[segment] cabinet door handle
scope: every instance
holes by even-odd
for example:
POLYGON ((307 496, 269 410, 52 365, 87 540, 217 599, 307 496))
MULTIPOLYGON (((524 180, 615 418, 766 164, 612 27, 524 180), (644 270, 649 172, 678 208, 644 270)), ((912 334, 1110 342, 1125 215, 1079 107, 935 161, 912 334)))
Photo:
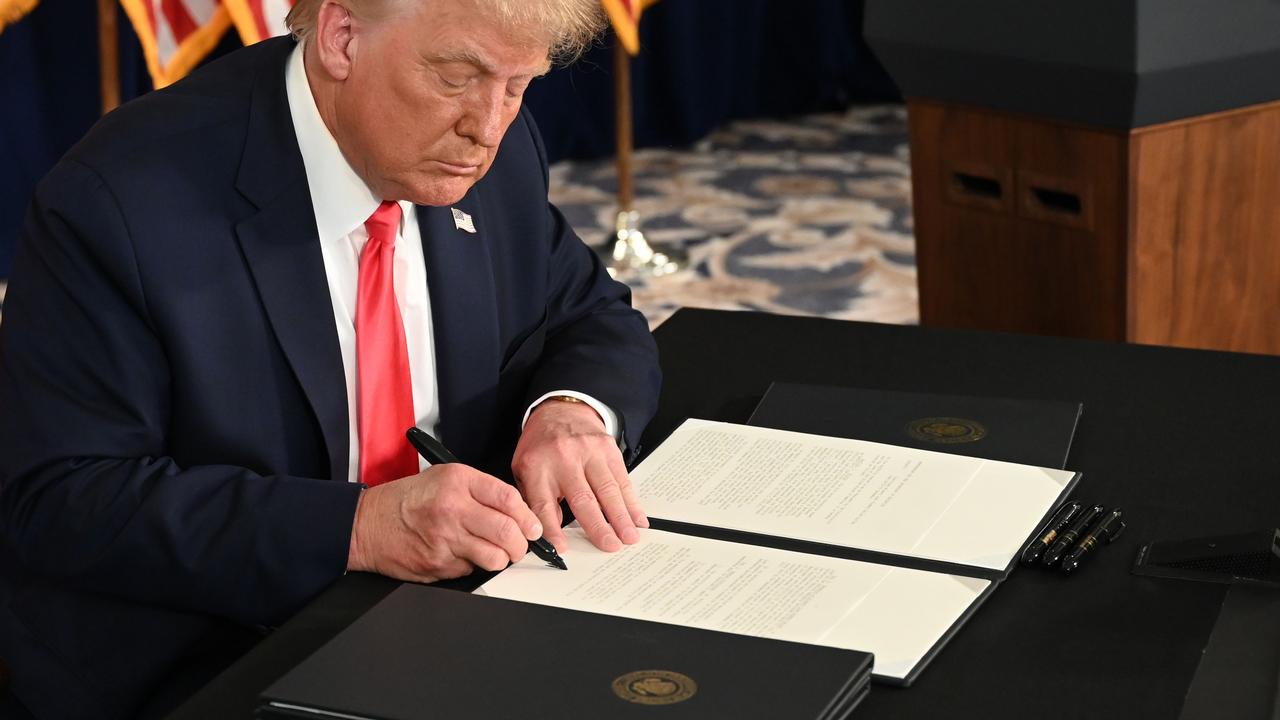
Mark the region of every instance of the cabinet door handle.
POLYGON ((1012 170, 975 162, 951 161, 945 163, 941 177, 946 199, 956 205, 1000 213, 1012 213, 1013 207, 1014 184, 1012 170))
POLYGON ((1019 170, 1017 177, 1017 198, 1018 214, 1024 218, 1087 231, 1094 230, 1093 185, 1089 178, 1057 177, 1051 175, 1019 170))
POLYGON ((1076 193, 1034 186, 1030 186, 1030 190, 1035 202, 1042 208, 1051 212, 1075 216, 1079 216, 1084 208, 1080 196, 1076 193))
POLYGON ((1001 183, 997 178, 986 177, 964 172, 954 171, 952 176, 956 189, 961 193, 977 197, 998 200, 1003 196, 1003 188, 1001 183))

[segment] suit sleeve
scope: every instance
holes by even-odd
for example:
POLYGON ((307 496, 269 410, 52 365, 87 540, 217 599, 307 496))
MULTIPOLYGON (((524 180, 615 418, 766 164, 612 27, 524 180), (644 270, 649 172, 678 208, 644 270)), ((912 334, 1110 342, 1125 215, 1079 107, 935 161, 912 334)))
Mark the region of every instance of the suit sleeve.
MULTIPOLYGON (((547 311, 548 323, 546 345, 530 386, 526 404, 549 392, 565 389, 580 391, 609 406, 618 416, 628 463, 633 461, 639 450, 639 436, 656 411, 661 380, 656 346, 643 315, 631 307, 630 288, 610 277, 598 255, 581 241, 557 208, 547 202, 543 229, 550 241, 547 311)), ((523 113, 534 141, 543 173, 544 195, 548 184, 547 158, 532 118, 526 109, 523 113)))
POLYGON ((2 538, 30 571, 78 589, 213 614, 249 624, 272 624, 282 620, 343 573, 359 486, 341 482, 282 476, 265 477, 237 466, 182 467, 166 454, 170 371, 162 344, 153 330, 126 223, 108 187, 92 169, 66 160, 39 187, 21 236, 0 333, 0 518, 2 538))

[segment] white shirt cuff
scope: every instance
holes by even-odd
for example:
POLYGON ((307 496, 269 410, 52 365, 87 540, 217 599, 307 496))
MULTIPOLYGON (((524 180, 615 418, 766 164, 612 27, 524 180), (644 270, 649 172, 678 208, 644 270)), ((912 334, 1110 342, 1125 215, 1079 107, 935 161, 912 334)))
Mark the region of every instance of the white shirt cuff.
POLYGON ((597 412, 604 422, 606 432, 616 440, 620 441, 617 416, 611 408, 588 395, 580 392, 567 390, 560 390, 547 393, 532 403, 527 410, 522 421, 522 430, 534 408, 552 396, 569 396, 580 400, 597 412))

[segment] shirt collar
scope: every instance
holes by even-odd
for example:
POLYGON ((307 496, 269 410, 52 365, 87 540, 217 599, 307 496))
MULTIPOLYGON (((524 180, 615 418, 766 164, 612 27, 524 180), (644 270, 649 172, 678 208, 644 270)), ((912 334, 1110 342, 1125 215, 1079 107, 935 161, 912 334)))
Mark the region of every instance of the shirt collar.
POLYGON ((346 237, 366 221, 378 207, 381 201, 350 166, 320 115, 307 79, 303 55, 303 44, 299 43, 287 61, 286 74, 286 92, 294 129, 303 161, 319 235, 322 241, 346 237))

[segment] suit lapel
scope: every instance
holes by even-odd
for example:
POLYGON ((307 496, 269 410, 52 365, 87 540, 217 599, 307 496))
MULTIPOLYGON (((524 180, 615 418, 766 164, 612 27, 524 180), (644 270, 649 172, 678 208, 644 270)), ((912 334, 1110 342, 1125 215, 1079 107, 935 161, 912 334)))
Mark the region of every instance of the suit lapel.
POLYGON ((495 286, 490 254, 484 237, 485 229, 478 201, 474 192, 452 207, 469 214, 475 223, 476 234, 456 228, 451 207, 418 207, 417 211, 424 247, 435 344, 440 414, 438 430, 442 440, 465 462, 479 462, 493 426, 496 385, 500 354, 495 286))
POLYGON ((285 63, 294 43, 283 39, 271 41, 279 44, 280 61, 258 77, 253 93, 245 151, 236 186, 259 210, 236 225, 237 235, 271 326, 322 430, 332 479, 346 480, 348 460, 348 411, 342 360, 305 171, 292 125, 285 92, 285 63))

